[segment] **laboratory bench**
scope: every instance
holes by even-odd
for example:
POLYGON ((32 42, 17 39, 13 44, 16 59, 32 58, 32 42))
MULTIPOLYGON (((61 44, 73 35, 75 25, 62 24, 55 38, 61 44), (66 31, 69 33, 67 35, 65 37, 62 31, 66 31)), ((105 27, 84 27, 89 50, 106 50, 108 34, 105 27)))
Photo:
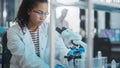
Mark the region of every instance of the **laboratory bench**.
MULTIPOLYGON (((94 49, 93 47, 94 51, 94 57, 98 56, 97 55, 97 52, 100 51, 102 51, 102 56, 105 56, 109 59, 107 59, 109 63, 108 64, 109 67, 112 60, 112 59, 116 59, 114 60, 118 63, 120 63, 120 43, 110 43, 109 39, 103 38, 97 38, 95 39, 94 40, 94 49)), ((0 45, 0 52, 2 52, 1 46, 1 42, 0 45)), ((0 63, 0 68, 1 68, 1 64, 0 63)))

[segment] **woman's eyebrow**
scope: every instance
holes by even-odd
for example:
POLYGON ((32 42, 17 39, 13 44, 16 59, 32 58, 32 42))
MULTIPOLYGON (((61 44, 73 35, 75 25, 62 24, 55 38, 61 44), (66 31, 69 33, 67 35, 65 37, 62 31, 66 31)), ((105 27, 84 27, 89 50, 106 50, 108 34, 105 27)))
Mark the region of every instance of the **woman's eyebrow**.
POLYGON ((38 11, 43 12, 42 10, 38 10, 38 11))

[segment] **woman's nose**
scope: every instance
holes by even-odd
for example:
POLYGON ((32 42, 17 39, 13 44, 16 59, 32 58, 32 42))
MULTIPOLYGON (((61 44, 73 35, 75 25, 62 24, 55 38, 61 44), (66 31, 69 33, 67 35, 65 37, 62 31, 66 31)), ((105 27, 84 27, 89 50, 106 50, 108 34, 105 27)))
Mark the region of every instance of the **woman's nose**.
POLYGON ((46 15, 45 17, 44 15, 40 17, 40 20, 45 20, 46 19, 46 15))

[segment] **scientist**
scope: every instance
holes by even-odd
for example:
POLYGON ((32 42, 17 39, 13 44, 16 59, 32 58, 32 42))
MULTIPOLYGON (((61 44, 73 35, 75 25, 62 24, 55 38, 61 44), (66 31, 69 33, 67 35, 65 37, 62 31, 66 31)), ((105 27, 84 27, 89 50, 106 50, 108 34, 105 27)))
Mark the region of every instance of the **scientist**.
MULTIPOLYGON (((7 30, 7 40, 8 40, 7 44, 8 48, 12 54, 12 57, 10 61, 10 68, 49 68, 50 61, 49 60, 50 53, 49 48, 50 48, 49 39, 49 23, 44 22, 45 19, 48 14, 48 1, 46 0, 23 0, 19 8, 17 16, 15 20, 16 23, 17 24, 11 27, 7 30)), ((62 39, 56 31, 55 32, 55 65, 60 65, 66 68, 69 68, 67 63, 67 59, 64 58, 65 54, 66 56, 67 54, 68 49, 65 46, 62 39)))

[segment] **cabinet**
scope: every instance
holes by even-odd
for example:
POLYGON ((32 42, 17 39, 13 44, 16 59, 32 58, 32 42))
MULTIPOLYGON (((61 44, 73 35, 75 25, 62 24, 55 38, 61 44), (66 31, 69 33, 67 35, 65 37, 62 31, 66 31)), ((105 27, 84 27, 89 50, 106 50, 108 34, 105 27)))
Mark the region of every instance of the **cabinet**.
POLYGON ((102 56, 107 56, 108 60, 107 58, 109 64, 110 62, 111 64, 112 59, 116 59, 114 60, 119 63, 120 61, 120 43, 111 43, 109 39, 107 38, 96 38, 95 36, 94 41, 94 49, 93 47, 94 51, 94 57, 98 56, 97 55, 97 52, 100 51, 102 51, 102 56))
POLYGON ((111 54, 112 56, 111 51, 111 44, 109 39, 107 38, 99 38, 95 37, 94 40, 94 49, 93 47, 94 51, 93 49, 94 53, 94 57, 98 56, 97 55, 97 52, 100 51, 102 52, 102 56, 106 56, 109 64, 111 61, 111 54))
POLYGON ((115 62, 120 62, 120 43, 111 43, 112 48, 111 49, 111 59, 115 59, 117 61, 115 62))

